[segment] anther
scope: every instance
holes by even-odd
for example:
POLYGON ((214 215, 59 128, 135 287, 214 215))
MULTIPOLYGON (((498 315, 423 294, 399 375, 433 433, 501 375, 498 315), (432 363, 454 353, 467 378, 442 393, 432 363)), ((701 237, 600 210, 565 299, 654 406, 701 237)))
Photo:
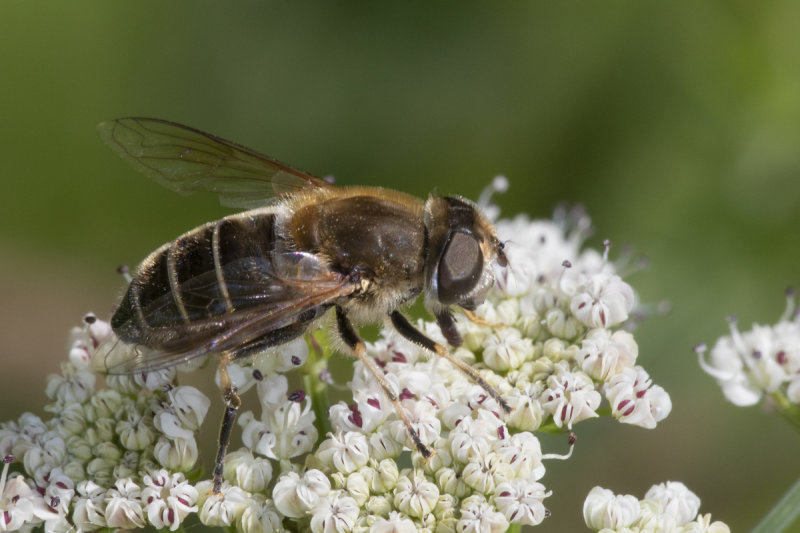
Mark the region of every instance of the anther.
POLYGON ((306 394, 304 390, 300 389, 300 390, 295 391, 288 396, 288 400, 292 402, 300 403, 301 402, 306 398, 306 394))
POLYGON ((693 349, 697 354, 701 354, 706 352, 707 348, 706 344, 704 343, 700 343, 696 345, 695 345, 693 349))
POLYGON ((323 369, 318 373, 318 377, 321 382, 328 384, 333 384, 333 380, 331 372, 327 369, 323 369))

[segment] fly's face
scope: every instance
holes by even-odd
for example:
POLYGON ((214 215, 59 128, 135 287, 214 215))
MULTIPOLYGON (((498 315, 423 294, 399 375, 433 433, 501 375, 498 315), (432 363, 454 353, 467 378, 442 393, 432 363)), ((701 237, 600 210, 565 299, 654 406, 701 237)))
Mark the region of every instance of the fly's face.
POLYGON ((471 311, 483 302, 494 281, 493 262, 505 267, 507 263, 502 244, 497 238, 493 226, 481 213, 474 203, 460 197, 432 197, 426 202, 425 223, 429 237, 427 254, 425 295, 426 305, 438 315, 452 304, 471 311))

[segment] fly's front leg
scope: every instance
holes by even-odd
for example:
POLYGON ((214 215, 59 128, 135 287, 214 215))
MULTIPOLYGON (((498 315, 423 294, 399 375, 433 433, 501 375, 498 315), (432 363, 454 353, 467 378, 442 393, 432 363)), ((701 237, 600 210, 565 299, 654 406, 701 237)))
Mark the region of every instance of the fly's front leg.
POLYGON ((447 360, 466 375, 475 383, 485 390, 489 396, 495 400, 506 414, 510 413, 512 409, 496 390, 487 382, 486 382, 474 368, 462 360, 455 357, 448 351, 446 347, 430 339, 417 329, 398 311, 393 311, 390 316, 393 325, 398 332, 407 339, 447 360))
POLYGON ((454 347, 460 347, 463 343, 463 339, 457 329, 453 315, 449 310, 445 309, 440 312, 436 313, 436 319, 442 333, 450 345, 454 347))
POLYGON ((337 327, 340 337, 376 380, 391 403, 418 451, 427 459, 434 454, 421 440, 417 431, 413 428, 410 420, 396 393, 392 389, 391 385, 386 379, 382 371, 377 365, 366 353, 366 348, 364 342, 358 335, 351 323, 340 306, 336 306, 337 327))
POLYGON ((220 378, 220 387, 226 406, 225 412, 220 430, 218 450, 213 477, 213 494, 220 494, 224 463, 232 429, 241 401, 236 389, 231 380, 228 373, 227 366, 235 358, 230 354, 223 354, 220 358, 219 367, 218 367, 220 378))
POLYGON ((465 308, 460 309, 464 315, 472 322, 477 325, 490 327, 495 329, 504 327, 505 325, 501 323, 493 323, 486 320, 478 316, 475 312, 465 308))

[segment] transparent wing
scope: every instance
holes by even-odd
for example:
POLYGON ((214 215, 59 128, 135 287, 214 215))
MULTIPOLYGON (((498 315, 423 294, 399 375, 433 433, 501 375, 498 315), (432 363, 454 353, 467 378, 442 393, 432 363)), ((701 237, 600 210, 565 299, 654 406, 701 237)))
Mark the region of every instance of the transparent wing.
MULTIPOLYGON (((280 344, 281 335, 290 335, 295 327, 304 330, 308 323, 323 313, 335 299, 352 294, 354 287, 347 278, 331 270, 314 255, 298 252, 273 252, 270 260, 259 258, 244 258, 224 266, 222 270, 226 291, 221 291, 215 271, 205 273, 185 282, 179 289, 187 305, 188 321, 176 304, 173 293, 165 294, 144 307, 142 312, 149 327, 141 329, 141 339, 131 345, 121 341, 103 351, 97 369, 110 374, 123 374, 172 367, 212 353, 241 353, 265 343, 280 344)), ((140 328, 132 320, 121 327, 140 328)))
POLYGON ((98 127, 99 135, 115 152, 145 175, 167 188, 181 193, 210 192, 217 194, 224 206, 249 209, 267 204, 279 195, 315 188, 333 188, 331 184, 301 170, 240 145, 186 126, 158 119, 130 117, 117 119, 101 123, 98 127))

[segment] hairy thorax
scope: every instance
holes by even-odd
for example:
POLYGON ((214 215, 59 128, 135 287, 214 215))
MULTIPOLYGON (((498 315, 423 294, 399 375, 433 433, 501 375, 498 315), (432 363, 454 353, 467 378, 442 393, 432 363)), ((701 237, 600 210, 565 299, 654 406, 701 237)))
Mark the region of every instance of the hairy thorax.
POLYGON ((351 277, 362 287, 345 305, 356 322, 374 322, 382 319, 382 315, 419 294, 423 287, 426 237, 422 214, 423 204, 421 200, 404 194, 377 188, 356 187, 343 190, 338 194, 321 197, 306 197, 298 199, 288 206, 291 212, 290 235, 298 249, 322 255, 334 270, 351 277))

